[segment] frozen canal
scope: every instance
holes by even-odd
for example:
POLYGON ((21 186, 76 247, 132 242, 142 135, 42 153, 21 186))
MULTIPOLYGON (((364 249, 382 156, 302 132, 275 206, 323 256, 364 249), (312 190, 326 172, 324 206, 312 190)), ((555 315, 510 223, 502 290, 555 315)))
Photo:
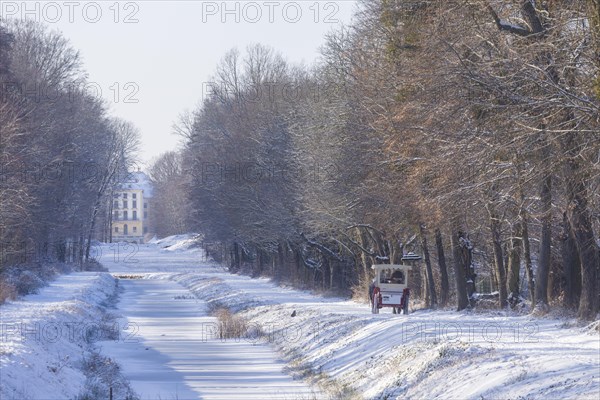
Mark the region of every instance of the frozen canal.
POLYGON ((117 311, 127 319, 119 321, 122 328, 129 323, 129 329, 122 332, 121 340, 102 343, 103 353, 117 360, 123 368, 123 373, 131 382, 132 388, 144 399, 180 400, 187 399, 310 399, 317 397, 311 388, 300 381, 295 381, 283 372, 284 364, 278 360, 272 348, 263 344, 253 344, 251 339, 231 339, 223 340, 215 338, 216 318, 207 315, 205 304, 196 299, 185 289, 176 283, 167 280, 123 279, 120 284, 124 288, 117 311))

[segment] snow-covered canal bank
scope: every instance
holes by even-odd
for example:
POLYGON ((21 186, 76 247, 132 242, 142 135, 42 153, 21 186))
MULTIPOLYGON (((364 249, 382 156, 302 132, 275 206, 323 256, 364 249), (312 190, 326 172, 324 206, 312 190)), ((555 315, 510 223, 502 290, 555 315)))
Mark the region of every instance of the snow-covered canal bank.
POLYGON ((89 338, 103 335, 101 328, 106 305, 110 302, 116 288, 116 280, 107 273, 93 272, 80 272, 60 276, 48 286, 41 289, 39 294, 32 294, 15 301, 10 301, 0 307, 0 399, 5 400, 42 399, 46 400, 73 399, 85 392, 87 379, 82 367, 82 360, 91 358, 94 342, 89 338))
POLYGON ((273 349, 265 344, 253 344, 251 339, 230 339, 222 340, 215 338, 216 328, 216 319, 207 315, 206 303, 196 300, 187 289, 172 281, 157 279, 123 279, 120 284, 124 291, 118 304, 118 313, 127 318, 118 325, 123 327, 128 325, 128 333, 123 335, 123 340, 104 342, 102 352, 117 361, 122 367, 123 374, 130 380, 132 388, 144 399, 221 399, 225 400, 240 399, 311 399, 320 397, 303 382, 295 381, 283 372, 284 364, 278 360, 273 349))

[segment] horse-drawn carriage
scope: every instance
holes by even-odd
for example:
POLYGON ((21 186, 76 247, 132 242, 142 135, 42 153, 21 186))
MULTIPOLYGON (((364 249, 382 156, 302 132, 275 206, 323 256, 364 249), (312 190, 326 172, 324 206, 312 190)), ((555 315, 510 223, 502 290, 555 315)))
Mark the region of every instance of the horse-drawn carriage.
POLYGON ((408 272, 413 268, 409 265, 387 264, 376 264, 371 266, 375 273, 375 277, 369 288, 369 297, 373 314, 378 314, 380 309, 384 307, 393 307, 393 314, 399 314, 402 309, 403 314, 408 314, 408 305, 410 294, 410 290, 408 286, 408 272))

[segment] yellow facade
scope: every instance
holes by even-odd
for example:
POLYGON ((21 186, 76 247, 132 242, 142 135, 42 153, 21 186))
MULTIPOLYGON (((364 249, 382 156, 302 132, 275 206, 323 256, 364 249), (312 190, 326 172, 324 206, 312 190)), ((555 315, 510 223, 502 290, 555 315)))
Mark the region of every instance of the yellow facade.
POLYGON ((149 217, 150 203, 152 195, 152 188, 148 178, 143 172, 139 171, 129 175, 129 182, 123 183, 114 191, 111 206, 111 242, 118 242, 124 241, 129 242, 144 243, 145 239, 150 237, 150 221, 149 217))
POLYGON ((149 213, 149 198, 144 198, 144 189, 134 188, 129 188, 125 185, 114 192, 112 202, 112 225, 111 223, 112 242, 119 242, 123 241, 130 242, 143 243, 146 235, 149 231, 149 221, 148 217, 149 213))

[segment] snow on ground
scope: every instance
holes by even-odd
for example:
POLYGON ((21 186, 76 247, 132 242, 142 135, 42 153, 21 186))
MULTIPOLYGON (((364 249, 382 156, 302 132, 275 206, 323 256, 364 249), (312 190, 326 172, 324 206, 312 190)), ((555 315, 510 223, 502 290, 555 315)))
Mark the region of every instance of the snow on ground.
POLYGON ((199 301, 182 286, 170 280, 138 279, 123 279, 121 286, 125 289, 118 305, 118 312, 127 317, 118 325, 127 326, 136 333, 127 340, 103 342, 102 353, 118 361, 124 374, 130 381, 131 386, 142 399, 221 399, 225 400, 246 399, 266 400, 271 399, 310 399, 323 397, 301 382, 295 381, 283 371, 285 364, 276 358, 275 352, 267 345, 260 345, 240 340, 221 340, 216 337, 217 329, 217 319, 209 316, 206 303, 199 301))
POLYGON ((80 368, 82 359, 89 354, 89 340, 99 335, 103 327, 98 324, 102 319, 102 305, 115 293, 116 281, 110 274, 94 272, 80 272, 61 276, 48 286, 40 290, 39 294, 29 295, 18 301, 12 301, 0 306, 0 323, 2 336, 0 340, 0 399, 68 399, 73 398, 82 392, 86 379, 80 368))
MULTIPOLYGON (((284 399, 323 398, 309 383, 320 383, 332 397, 344 399, 597 399, 600 394, 600 340, 597 322, 585 330, 569 319, 514 316, 504 312, 476 313, 443 311, 418 311, 407 316, 388 313, 372 315, 368 306, 343 299, 318 297, 308 292, 278 287, 267 279, 256 279, 227 273, 222 267, 203 258, 189 234, 140 245, 120 244, 102 245, 100 260, 115 275, 131 277, 119 281, 123 290, 118 304, 120 340, 98 342, 102 352, 120 363, 124 374, 145 399, 239 398, 284 399), (215 320, 207 315, 207 304, 227 306, 249 320, 263 335, 259 338, 215 340, 215 320)), ((62 276, 37 294, 0 306, 0 399, 72 399, 80 393, 87 380, 79 367, 90 346, 85 335, 98 334, 104 304, 115 294, 115 280, 107 273, 74 273, 62 276)))
POLYGON ((255 281, 241 276, 208 278, 188 273, 171 275, 171 278, 191 288, 200 298, 217 301, 238 309, 246 309, 244 314, 269 334, 267 339, 277 345, 289 361, 330 378, 340 392, 360 394, 363 398, 445 398, 456 399, 479 398, 530 398, 551 399, 595 398, 600 391, 600 374, 599 337, 560 327, 565 321, 550 319, 532 319, 528 317, 507 317, 500 313, 487 315, 438 311, 417 312, 408 316, 388 314, 371 315, 368 306, 340 300, 312 298, 306 293, 277 288, 261 280, 255 281), (295 309, 296 317, 290 317, 295 309))
MULTIPOLYGON (((597 330, 584 331, 580 328, 568 328, 572 321, 553 318, 534 318, 527 316, 510 316, 503 312, 478 313, 442 311, 420 311, 408 316, 386 313, 371 315, 368 306, 341 299, 319 297, 306 292, 280 288, 267 280, 229 274, 216 264, 202 260, 200 252, 184 250, 166 253, 156 243, 142 246, 126 263, 116 258, 105 265, 115 272, 129 274, 136 273, 152 279, 170 279, 188 288, 203 302, 215 302, 239 311, 266 334, 259 341, 275 346, 290 366, 289 373, 312 377, 340 398, 489 399, 524 398, 547 399, 596 399, 600 393, 600 340, 597 330)), ((178 237, 166 241, 188 241, 190 237, 178 237)))
POLYGON ((178 251, 182 251, 197 252, 201 251, 198 242, 199 235, 195 234, 186 234, 182 235, 175 235, 171 236, 161 239, 154 239, 148 243, 155 244, 164 251, 170 251, 168 252, 178 251))

